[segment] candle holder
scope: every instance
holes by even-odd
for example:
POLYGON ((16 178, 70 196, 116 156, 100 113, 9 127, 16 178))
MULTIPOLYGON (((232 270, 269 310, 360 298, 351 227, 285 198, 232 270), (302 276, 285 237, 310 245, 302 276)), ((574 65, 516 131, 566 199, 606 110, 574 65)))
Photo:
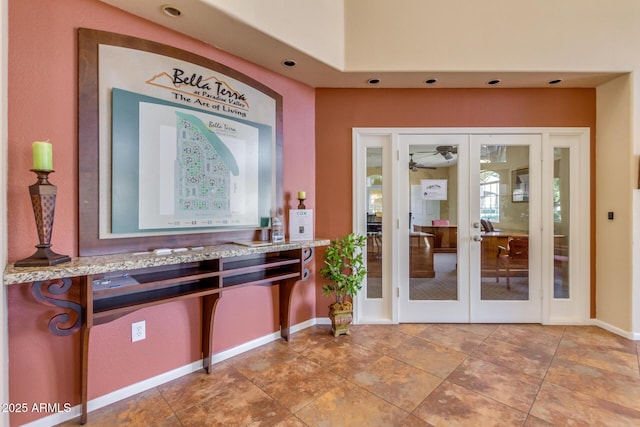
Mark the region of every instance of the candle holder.
POLYGON ((66 255, 61 255, 56 253, 51 250, 51 238, 53 226, 57 187, 48 181, 48 176, 54 170, 30 170, 37 175, 37 182, 29 187, 29 191, 31 198, 39 241, 36 252, 30 257, 16 262, 14 266, 19 267, 50 266, 70 261, 70 257, 66 255))
POLYGON ((307 199, 303 198, 298 198, 299 202, 297 209, 306 209, 304 202, 307 199))

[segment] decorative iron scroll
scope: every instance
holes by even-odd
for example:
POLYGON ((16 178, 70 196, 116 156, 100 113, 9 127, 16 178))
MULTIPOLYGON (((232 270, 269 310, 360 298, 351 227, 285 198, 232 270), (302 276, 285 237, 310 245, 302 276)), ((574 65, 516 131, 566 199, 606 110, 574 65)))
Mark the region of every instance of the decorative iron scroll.
POLYGON ((68 292, 72 285, 72 281, 69 277, 50 281, 39 281, 33 282, 31 289, 33 296, 40 302, 44 304, 58 307, 72 311, 76 314, 76 321, 69 327, 60 327, 69 323, 71 317, 69 313, 59 313, 52 317, 49 322, 49 327, 50 333, 59 336, 69 336, 76 332, 80 329, 82 320, 82 307, 80 304, 70 301, 51 297, 43 293, 43 289, 46 285, 46 292, 55 295, 62 295, 68 292))
POLYGON ((307 264, 313 259, 314 255, 314 250, 313 246, 308 248, 304 248, 303 251, 303 272, 301 281, 306 281, 310 276, 310 271, 305 265, 307 264))

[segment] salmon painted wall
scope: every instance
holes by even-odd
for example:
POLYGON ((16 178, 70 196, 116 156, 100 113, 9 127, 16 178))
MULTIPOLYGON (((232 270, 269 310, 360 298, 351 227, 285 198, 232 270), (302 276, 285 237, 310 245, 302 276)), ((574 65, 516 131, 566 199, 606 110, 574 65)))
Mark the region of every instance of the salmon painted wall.
MULTIPOLYGON (((498 89, 431 89, 317 89, 316 94, 316 172, 317 176, 316 211, 316 235, 332 239, 352 231, 352 127, 550 127, 591 127, 592 171, 595 166, 593 157, 596 117, 596 89, 498 89)), ((317 317, 327 317, 329 301, 318 292, 317 317)), ((323 251, 318 251, 315 268, 320 268, 323 251)), ((592 214, 595 197, 592 197, 592 214)), ((592 180, 592 192, 596 185, 592 180)))
MULTIPOLYGON (((27 187, 35 181, 31 168, 31 142, 50 139, 54 147, 54 172, 50 180, 59 187, 52 244, 55 252, 78 256, 77 174, 77 28, 84 27, 114 32, 156 41, 207 57, 248 75, 283 95, 284 193, 290 207, 294 207, 295 196, 299 190, 307 191, 307 206, 314 208, 315 190, 314 155, 315 93, 312 88, 290 80, 209 46, 94 0, 9 0, 8 196, 8 255, 10 263, 33 254, 37 238, 27 187)), ((200 359, 200 306, 198 301, 187 301, 139 311, 111 323, 93 328, 91 337, 89 398, 94 398, 200 359), (145 319, 147 326, 147 339, 137 343, 130 343, 130 323, 145 319)), ((26 284, 10 286, 8 290, 10 398, 12 402, 78 404, 80 400, 79 367, 79 336, 55 337, 48 333, 47 321, 59 311, 35 302, 26 284)), ((216 315, 214 352, 228 349, 278 330, 278 304, 275 290, 268 288, 245 288, 226 294, 219 304, 216 315)), ((293 299, 292 324, 299 323, 315 316, 316 295, 313 275, 309 282, 296 288, 293 299)), ((11 425, 18 425, 46 414, 11 414, 11 425)))

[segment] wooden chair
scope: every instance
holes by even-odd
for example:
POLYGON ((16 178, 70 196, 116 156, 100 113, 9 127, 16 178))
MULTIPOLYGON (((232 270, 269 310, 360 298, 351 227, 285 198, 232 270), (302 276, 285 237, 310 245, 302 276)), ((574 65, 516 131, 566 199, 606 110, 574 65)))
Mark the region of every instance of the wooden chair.
POLYGON ((506 284, 507 289, 510 289, 510 279, 511 271, 515 269, 528 271, 528 237, 521 237, 509 238, 506 249, 504 246, 498 246, 498 250, 496 260, 496 283, 499 283, 499 275, 500 267, 504 265, 506 272, 506 284))

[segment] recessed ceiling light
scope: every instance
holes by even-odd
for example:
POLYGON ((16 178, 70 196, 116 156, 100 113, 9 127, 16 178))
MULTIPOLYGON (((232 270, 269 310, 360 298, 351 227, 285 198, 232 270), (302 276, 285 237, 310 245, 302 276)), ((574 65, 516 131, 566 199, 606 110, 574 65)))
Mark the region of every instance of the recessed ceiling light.
POLYGON ((424 83, 429 85, 434 84, 438 81, 437 80, 436 78, 429 78, 424 81, 424 83))
POLYGON ((502 81, 499 79, 492 79, 487 82, 488 85, 496 85, 500 83, 502 81))
POLYGON ((283 66, 288 67, 292 67, 296 66, 296 61, 288 59, 289 60, 284 60, 282 63, 283 66))
POLYGON ((558 84, 562 82, 562 79, 553 79, 548 82, 548 84, 553 85, 558 84))
POLYGON ((380 79, 374 78, 368 80, 368 84, 373 85, 378 85, 376 84, 380 83, 380 79))
POLYGON ((175 18, 181 16, 182 13, 181 10, 174 6, 168 5, 164 5, 163 7, 162 5, 162 10, 167 16, 175 18))

